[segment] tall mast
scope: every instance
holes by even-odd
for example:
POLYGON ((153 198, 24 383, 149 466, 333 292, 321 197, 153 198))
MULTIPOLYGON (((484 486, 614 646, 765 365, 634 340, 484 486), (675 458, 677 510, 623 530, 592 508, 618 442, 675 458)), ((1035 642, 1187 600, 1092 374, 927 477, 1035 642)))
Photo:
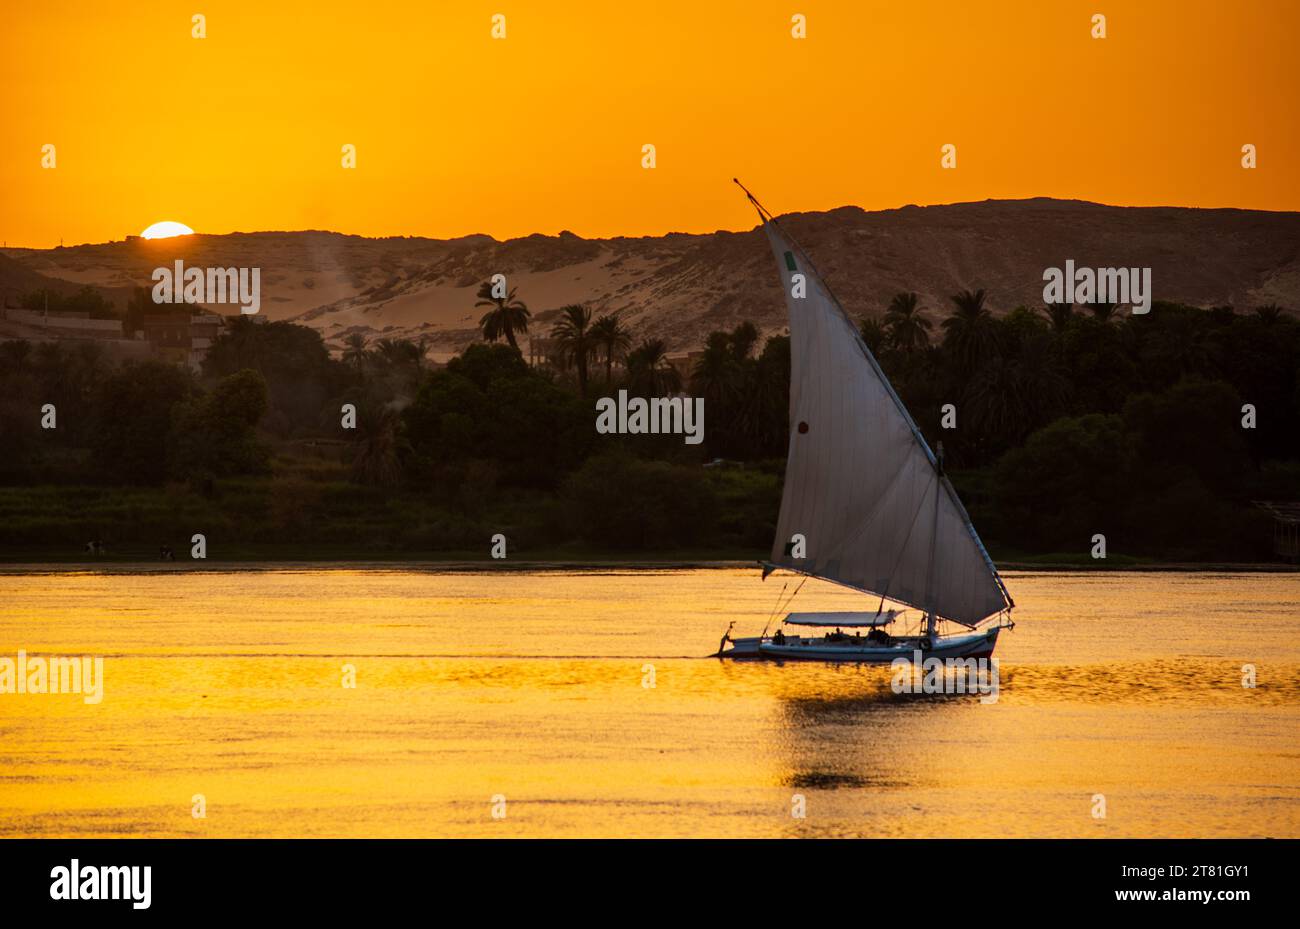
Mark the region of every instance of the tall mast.
POLYGON ((942 442, 938 442, 936 447, 935 464, 935 502, 933 516, 933 530, 931 534, 930 556, 927 573, 926 604, 926 622, 925 633, 932 645, 935 638, 937 622, 934 599, 934 581, 936 569, 940 493, 943 489, 944 465, 944 452, 942 442))

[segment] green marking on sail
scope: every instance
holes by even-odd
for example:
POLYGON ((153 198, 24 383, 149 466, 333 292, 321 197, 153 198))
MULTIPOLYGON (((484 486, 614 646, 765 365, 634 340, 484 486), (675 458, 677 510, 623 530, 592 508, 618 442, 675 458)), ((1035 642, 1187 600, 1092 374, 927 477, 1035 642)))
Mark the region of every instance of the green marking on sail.
POLYGON ((787 269, 792 272, 798 271, 794 256, 792 251, 787 250, 784 254, 787 269))

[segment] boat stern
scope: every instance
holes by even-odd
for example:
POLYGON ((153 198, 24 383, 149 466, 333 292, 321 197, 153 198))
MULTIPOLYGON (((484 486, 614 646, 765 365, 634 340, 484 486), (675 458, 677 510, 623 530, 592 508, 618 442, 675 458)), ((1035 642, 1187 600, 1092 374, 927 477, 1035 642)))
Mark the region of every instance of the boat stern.
POLYGON ((759 637, 745 637, 733 638, 726 636, 714 657, 722 658, 741 659, 758 658, 762 657, 760 647, 763 640, 759 637))

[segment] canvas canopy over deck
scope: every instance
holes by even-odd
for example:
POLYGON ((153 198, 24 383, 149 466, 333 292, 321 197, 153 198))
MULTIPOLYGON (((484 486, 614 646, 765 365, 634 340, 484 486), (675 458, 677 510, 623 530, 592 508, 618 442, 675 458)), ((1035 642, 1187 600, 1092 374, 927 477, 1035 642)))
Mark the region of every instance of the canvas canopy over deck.
POLYGON ((884 626, 893 623, 899 611, 890 610, 879 613, 864 611, 832 612, 793 612, 788 614, 784 620, 786 624, 800 626, 855 628, 884 626))

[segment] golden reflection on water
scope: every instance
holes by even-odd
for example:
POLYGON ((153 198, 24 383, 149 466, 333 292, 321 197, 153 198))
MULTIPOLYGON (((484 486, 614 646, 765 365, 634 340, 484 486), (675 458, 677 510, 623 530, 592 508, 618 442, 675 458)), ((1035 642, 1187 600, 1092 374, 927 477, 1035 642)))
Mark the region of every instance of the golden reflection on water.
MULTIPOLYGON (((782 588, 749 569, 443 572, 415 566, 387 569, 204 570, 0 575, 0 655, 105 655, 105 696, 95 707, 72 695, 0 695, 0 835, 419 836, 651 835, 656 836, 1300 836, 1300 575, 1140 573, 1010 574, 1018 626, 998 642, 1003 685, 997 702, 892 693, 888 668, 733 662, 707 658, 732 619, 741 635, 758 632, 782 588), (1258 688, 1242 688, 1242 665, 1256 665, 1258 688), (207 818, 190 816, 194 794, 206 796, 207 818), (357 688, 341 686, 343 664, 356 666, 357 688), (506 796, 506 818, 493 819, 491 799, 506 796), (1090 815, 1098 792, 1106 796, 1106 819, 1090 815), (806 799, 806 818, 791 817, 794 794, 806 799)), ((810 581, 795 604, 800 609, 861 609, 860 596, 810 581)))

